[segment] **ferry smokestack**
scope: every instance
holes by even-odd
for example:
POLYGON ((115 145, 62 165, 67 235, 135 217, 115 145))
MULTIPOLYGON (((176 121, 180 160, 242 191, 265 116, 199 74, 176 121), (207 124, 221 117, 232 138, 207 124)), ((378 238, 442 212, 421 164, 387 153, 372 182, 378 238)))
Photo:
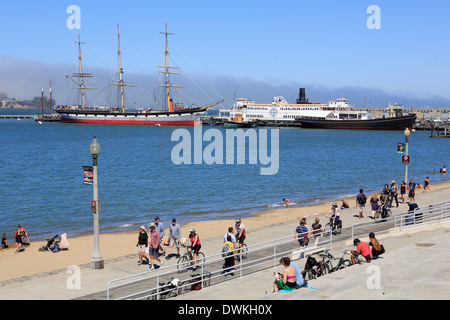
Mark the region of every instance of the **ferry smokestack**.
POLYGON ((297 104, 306 102, 306 99, 305 88, 300 88, 299 93, 299 99, 297 100, 297 104))

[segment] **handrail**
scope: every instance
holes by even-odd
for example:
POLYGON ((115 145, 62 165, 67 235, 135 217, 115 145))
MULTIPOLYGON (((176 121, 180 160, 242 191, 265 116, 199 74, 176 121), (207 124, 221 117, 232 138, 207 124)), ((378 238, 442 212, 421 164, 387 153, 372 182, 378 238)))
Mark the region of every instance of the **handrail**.
POLYGON ((407 212, 400 213, 387 218, 381 218, 364 222, 358 223, 352 225, 352 239, 353 239, 361 234, 356 234, 359 229, 363 229, 369 226, 375 226, 379 225, 380 232, 388 232, 394 230, 400 230, 412 227, 426 223, 432 223, 450 218, 450 200, 436 203, 430 204, 424 208, 417 208, 413 211, 408 210, 407 212), (388 228, 381 228, 388 225, 392 226, 388 228))
MULTIPOLYGON (((248 246, 248 258, 244 263, 241 252, 234 253, 232 257, 240 257, 239 261, 233 268, 240 278, 244 276, 244 271, 267 269, 270 262, 274 268, 282 256, 293 256, 294 252, 299 255, 295 260, 305 257, 309 253, 325 248, 332 248, 333 242, 333 233, 328 237, 323 237, 330 230, 325 230, 320 234, 321 238, 318 246, 308 246, 300 248, 292 234, 283 237, 254 244, 248 246), (296 247, 292 248, 295 241, 296 247)), ((426 209, 418 209, 413 212, 406 212, 381 220, 357 223, 345 229, 351 229, 351 238, 354 239, 358 230, 369 227, 379 226, 377 233, 393 230, 401 230, 419 225, 429 224, 444 220, 450 219, 450 200, 428 205, 426 209)), ((107 299, 110 299, 112 290, 135 285, 145 286, 145 290, 135 290, 131 293, 120 297, 116 297, 117 300, 128 299, 147 299, 151 297, 158 299, 165 293, 170 293, 173 289, 162 289, 160 285, 160 279, 170 277, 180 277, 177 269, 178 264, 168 265, 157 269, 123 277, 109 281, 107 285, 107 299), (149 282, 157 284, 146 286, 143 282, 149 282)), ((195 275, 182 280, 183 284, 175 289, 180 290, 195 283, 203 284, 207 277, 209 281, 220 278, 224 269, 215 265, 224 261, 221 252, 198 259, 199 275, 195 275), (199 277, 199 281, 187 283, 199 277)), ((191 267, 185 267, 186 272, 191 267)), ((305 234, 297 234, 301 236, 305 234)))
MULTIPOLYGON (((262 269, 267 268, 267 264, 272 262, 274 267, 278 264, 278 260, 283 256, 292 256, 293 252, 297 253, 300 256, 296 260, 304 256, 309 253, 321 248, 331 248, 333 239, 333 236, 327 237, 323 237, 326 231, 318 235, 323 236, 318 246, 313 245, 300 248, 297 241, 294 239, 292 234, 279 238, 270 240, 247 246, 248 252, 246 261, 242 260, 243 251, 234 253, 232 257, 240 257, 239 261, 234 267, 235 272, 239 274, 239 278, 243 276, 243 272, 252 269, 258 268, 262 269), (287 248, 279 250, 285 246, 287 248), (291 247, 295 246, 295 250, 291 247), (294 241, 296 245, 293 245, 294 241)), ((155 280, 157 285, 148 286, 147 289, 133 292, 124 296, 114 298, 118 300, 129 299, 147 299, 154 296, 158 298, 161 294, 168 293, 174 289, 161 290, 160 279, 164 277, 179 277, 178 268, 178 264, 164 266, 157 269, 123 277, 109 281, 107 285, 107 300, 111 299, 111 292, 112 290, 134 285, 141 285, 145 281, 153 283, 155 280)), ((200 283, 203 285, 206 275, 211 280, 222 277, 223 267, 213 266, 218 263, 222 264, 224 260, 221 253, 218 253, 197 259, 197 264, 200 271, 198 276, 196 275, 190 277, 182 280, 183 284, 176 288, 180 290, 195 283, 200 283), (199 281, 186 283, 198 277, 201 277, 199 281), (207 271, 206 268, 213 268, 207 271)), ((191 267, 185 267, 186 272, 191 267)), ((302 233, 297 236, 305 235, 302 233)), ((240 250, 236 247, 236 251, 240 250)))

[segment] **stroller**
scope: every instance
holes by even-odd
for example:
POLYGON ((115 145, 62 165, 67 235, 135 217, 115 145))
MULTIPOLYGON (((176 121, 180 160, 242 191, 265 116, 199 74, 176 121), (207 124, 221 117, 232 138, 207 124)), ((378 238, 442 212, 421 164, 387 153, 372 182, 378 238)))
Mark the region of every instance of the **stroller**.
POLYGON ((39 248, 39 251, 43 251, 43 252, 47 251, 58 252, 60 251, 59 244, 61 242, 61 238, 58 234, 49 239, 44 239, 48 242, 47 243, 46 245, 39 248))

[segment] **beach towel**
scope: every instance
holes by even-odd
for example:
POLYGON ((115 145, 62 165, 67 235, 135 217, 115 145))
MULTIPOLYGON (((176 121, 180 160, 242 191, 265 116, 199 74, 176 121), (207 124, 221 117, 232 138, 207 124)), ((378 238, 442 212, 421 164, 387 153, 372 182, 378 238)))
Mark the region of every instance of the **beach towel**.
POLYGON ((61 236, 61 241, 59 245, 60 249, 68 250, 69 246, 69 244, 67 239, 67 235, 68 234, 64 233, 61 236))

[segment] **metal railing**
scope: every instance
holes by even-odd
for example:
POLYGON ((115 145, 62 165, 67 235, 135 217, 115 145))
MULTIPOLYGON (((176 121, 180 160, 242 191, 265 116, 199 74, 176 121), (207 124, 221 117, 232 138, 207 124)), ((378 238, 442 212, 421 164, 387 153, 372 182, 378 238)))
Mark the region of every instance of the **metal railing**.
POLYGON ((450 200, 427 205, 421 208, 419 207, 413 210, 409 210, 406 212, 398 214, 385 218, 380 218, 366 222, 357 223, 352 225, 352 239, 362 235, 367 236, 367 234, 363 234, 361 230, 366 230, 369 228, 374 232, 382 233, 396 230, 398 231, 428 224, 436 223, 443 220, 450 219, 450 200))
MULTIPOLYGON (((192 270, 192 266, 183 267, 182 265, 175 264, 109 281, 107 285, 107 299, 123 300, 128 299, 159 299, 167 297, 176 296, 193 285, 198 284, 203 286, 220 283, 227 280, 223 276, 225 271, 222 266, 224 259, 220 252, 197 260, 197 270, 192 270), (169 285, 170 279, 179 279, 178 285, 174 286, 169 285), (196 273, 187 276, 189 270, 196 273)), ((233 273, 237 273, 239 277, 269 268, 277 266, 280 258, 284 256, 290 256, 292 260, 297 260, 315 252, 326 249, 332 250, 334 235, 327 230, 321 233, 319 244, 304 247, 300 247, 297 241, 291 235, 255 244, 249 245, 246 260, 242 256, 242 252, 232 255, 239 258, 233 269, 233 273), (329 237, 323 236, 331 233, 329 237)), ((352 230, 347 234, 353 239, 361 235, 367 235, 367 230, 377 233, 388 232, 392 230, 399 230, 436 223, 450 218, 450 201, 445 201, 426 206, 426 207, 410 211, 387 218, 354 224, 346 229, 352 230)))
POLYGON ((308 254, 318 251, 331 248, 333 240, 333 234, 327 237, 323 236, 327 230, 320 235, 319 243, 315 244, 310 240, 311 246, 300 247, 292 234, 288 236, 267 241, 248 246, 245 259, 243 251, 238 251, 232 256, 238 258, 232 270, 223 268, 224 259, 221 252, 197 260, 197 269, 192 271, 192 266, 184 266, 176 264, 161 267, 157 269, 112 280, 107 283, 107 299, 113 299, 117 300, 132 299, 140 300, 145 299, 157 299, 176 296, 194 284, 198 284, 202 286, 219 283, 228 280, 224 276, 226 272, 232 272, 240 277, 258 271, 277 266, 281 257, 288 256, 293 260, 304 258, 308 254), (177 279, 178 285, 170 285, 170 280, 177 279), (185 274, 189 271, 196 273, 186 277, 185 274))

